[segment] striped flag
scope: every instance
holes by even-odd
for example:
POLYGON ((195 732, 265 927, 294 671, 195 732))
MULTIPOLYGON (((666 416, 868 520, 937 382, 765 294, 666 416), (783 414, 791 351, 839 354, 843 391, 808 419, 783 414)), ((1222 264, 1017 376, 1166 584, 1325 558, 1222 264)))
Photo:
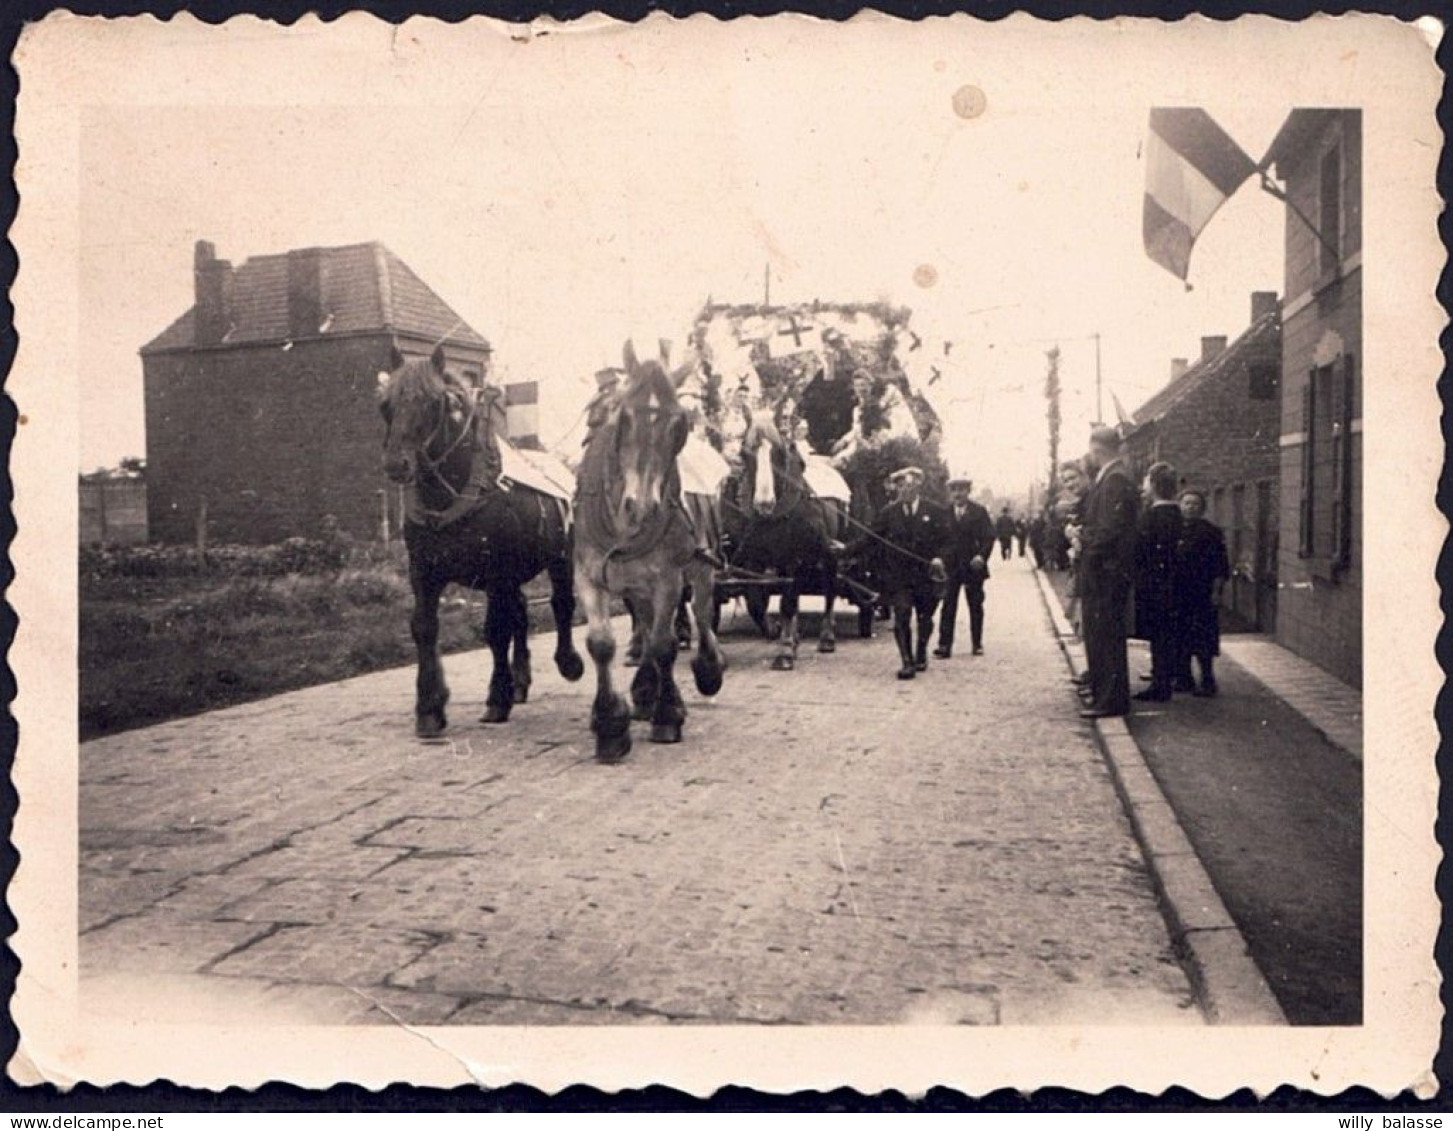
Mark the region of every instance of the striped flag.
POLYGON ((1200 108, 1152 108, 1146 149, 1147 181, 1144 203, 1143 236, 1148 257, 1185 281, 1194 241, 1222 204, 1257 169, 1254 161, 1200 108))
POLYGON ((537 381, 508 382, 504 387, 507 436, 510 442, 518 447, 536 449, 540 448, 539 431, 538 399, 539 387, 537 381))

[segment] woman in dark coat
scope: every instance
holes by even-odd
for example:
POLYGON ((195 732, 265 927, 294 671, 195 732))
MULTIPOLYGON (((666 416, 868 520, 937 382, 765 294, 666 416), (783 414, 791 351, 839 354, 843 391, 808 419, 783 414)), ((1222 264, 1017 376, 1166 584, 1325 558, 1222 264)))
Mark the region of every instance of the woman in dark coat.
POLYGON ((1182 514, 1176 500, 1177 475, 1172 465, 1159 461, 1147 472, 1147 487, 1151 502, 1141 516, 1137 535, 1134 580, 1136 636, 1148 640, 1151 648, 1152 672, 1150 687, 1133 697, 1138 700, 1156 702, 1171 699, 1180 652, 1177 642, 1177 570, 1178 548, 1182 534, 1182 514))
POLYGON ((1206 698, 1217 693, 1213 658, 1219 654, 1219 630, 1218 603, 1223 585, 1230 575, 1225 538, 1222 530, 1205 518, 1206 499, 1198 490, 1181 493, 1180 506, 1183 521, 1177 552, 1176 584, 1181 653, 1177 676, 1191 683, 1191 656, 1196 658, 1200 671, 1200 683, 1194 687, 1193 694, 1206 698))

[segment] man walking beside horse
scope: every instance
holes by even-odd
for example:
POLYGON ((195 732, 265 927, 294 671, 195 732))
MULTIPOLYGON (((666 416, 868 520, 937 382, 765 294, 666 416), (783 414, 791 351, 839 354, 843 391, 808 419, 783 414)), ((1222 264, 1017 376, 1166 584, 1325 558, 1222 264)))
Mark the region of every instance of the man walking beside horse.
POLYGON ((902 467, 890 477, 897 493, 894 501, 881 510, 870 531, 844 547, 847 556, 856 556, 876 545, 879 584, 892 609, 895 635, 901 662, 898 679, 909 680, 928 667, 928 647, 934 624, 933 619, 946 573, 944 559, 948 541, 948 523, 945 509, 920 496, 925 474, 918 467, 902 467))

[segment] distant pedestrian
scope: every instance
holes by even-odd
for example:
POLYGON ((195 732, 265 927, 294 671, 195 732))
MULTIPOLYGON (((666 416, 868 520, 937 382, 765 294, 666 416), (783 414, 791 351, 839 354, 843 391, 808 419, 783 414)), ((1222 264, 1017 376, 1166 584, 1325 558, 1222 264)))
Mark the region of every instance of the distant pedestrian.
POLYGON ((1025 557, 1028 532, 1028 525, 1024 517, 1015 519, 1014 532, 1017 544, 1018 556, 1025 557))
POLYGON ((1183 516, 1176 498, 1177 479, 1174 467, 1161 461, 1151 466, 1146 479, 1147 494, 1152 501, 1139 520, 1135 552, 1134 597, 1135 611, 1135 635, 1150 643, 1152 666, 1150 687, 1133 696, 1136 700, 1153 702, 1170 700, 1179 665, 1178 625, 1175 585, 1183 516))
POLYGON ((1011 556, 1011 548, 1015 532, 1015 522, 1010 512, 1010 507, 1005 505, 995 523, 995 532, 1001 548, 1001 559, 1008 560, 1011 556))
POLYGON ((1042 512, 1035 515, 1028 525, 1028 540, 1030 551, 1037 569, 1044 570, 1046 566, 1046 543, 1047 525, 1046 514, 1042 512))
POLYGON ((1224 584, 1231 574, 1223 531, 1204 517, 1206 499, 1199 491, 1189 490, 1181 493, 1180 508, 1183 520, 1177 551, 1176 583, 1180 653, 1178 675, 1187 682, 1191 681, 1191 658, 1195 657, 1200 669, 1200 683, 1194 686, 1193 694, 1202 697, 1214 696, 1219 690, 1214 673, 1214 659, 1219 653, 1219 623, 1218 606, 1224 584))
POLYGON ((933 655, 944 660, 952 656, 959 597, 961 590, 968 606, 972 651, 975 656, 983 654, 984 604, 984 584, 989 576, 988 559, 992 554, 995 539, 992 521, 987 510, 971 499, 972 481, 966 476, 954 476, 947 481, 952 501, 947 516, 948 531, 945 558, 947 582, 940 618, 938 646, 933 655))
POLYGON ((1112 427, 1097 427, 1092 434, 1090 455, 1097 474, 1085 502, 1082 556, 1079 579, 1083 605, 1087 659, 1091 679, 1087 706, 1080 717, 1094 719, 1128 714, 1130 706, 1126 634, 1135 549, 1138 510, 1137 493, 1121 455, 1121 437, 1112 427))

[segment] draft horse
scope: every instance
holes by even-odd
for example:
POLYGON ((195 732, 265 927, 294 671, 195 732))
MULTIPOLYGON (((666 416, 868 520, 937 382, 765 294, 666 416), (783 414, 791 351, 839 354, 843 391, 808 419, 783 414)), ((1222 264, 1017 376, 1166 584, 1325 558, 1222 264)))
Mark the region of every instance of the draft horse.
MULTIPOLYGON (((761 413, 750 423, 742 445, 743 468, 731 527, 732 565, 747 571, 781 578, 779 649, 772 663, 773 670, 793 670, 799 643, 799 601, 804 592, 821 592, 826 600, 816 649, 823 654, 836 651, 834 615, 839 576, 834 544, 841 534, 843 519, 840 503, 817 496, 804 481, 805 462, 796 447, 785 439, 768 414, 761 413)), ((765 599, 748 601, 754 619, 765 628, 765 599)))
POLYGON ((446 707, 449 695, 438 647, 438 603, 449 582, 486 592, 488 600, 483 634, 494 661, 483 722, 505 723, 514 704, 526 701, 531 680, 527 608, 522 586, 545 569, 551 582, 550 604, 558 635, 553 659, 566 680, 580 680, 585 666, 571 639, 575 601, 572 584, 570 535, 562 505, 542 493, 516 485, 506 490, 499 482, 499 452, 493 416, 476 390, 448 375, 441 347, 431 357, 406 360, 395 349, 389 372, 379 374, 378 399, 385 426, 383 466, 388 479, 406 487, 404 533, 414 605, 410 625, 417 652, 416 733, 423 738, 436 738, 447 728, 446 707))
POLYGON ((635 716, 651 721, 651 742, 679 743, 687 711, 673 676, 678 644, 674 623, 684 584, 690 586, 700 642, 691 665, 698 692, 709 697, 721 689, 725 660, 711 626, 714 569, 698 555, 692 527, 682 500, 678 459, 690 425, 663 359, 639 361, 629 341, 624 350, 626 376, 602 422, 590 436, 578 474, 574 555, 576 588, 588 622, 587 649, 597 671, 597 693, 590 713, 598 760, 616 762, 630 752, 632 710, 613 688, 610 670, 616 647, 610 621, 612 595, 623 597, 644 629, 643 653, 630 690, 635 716))

